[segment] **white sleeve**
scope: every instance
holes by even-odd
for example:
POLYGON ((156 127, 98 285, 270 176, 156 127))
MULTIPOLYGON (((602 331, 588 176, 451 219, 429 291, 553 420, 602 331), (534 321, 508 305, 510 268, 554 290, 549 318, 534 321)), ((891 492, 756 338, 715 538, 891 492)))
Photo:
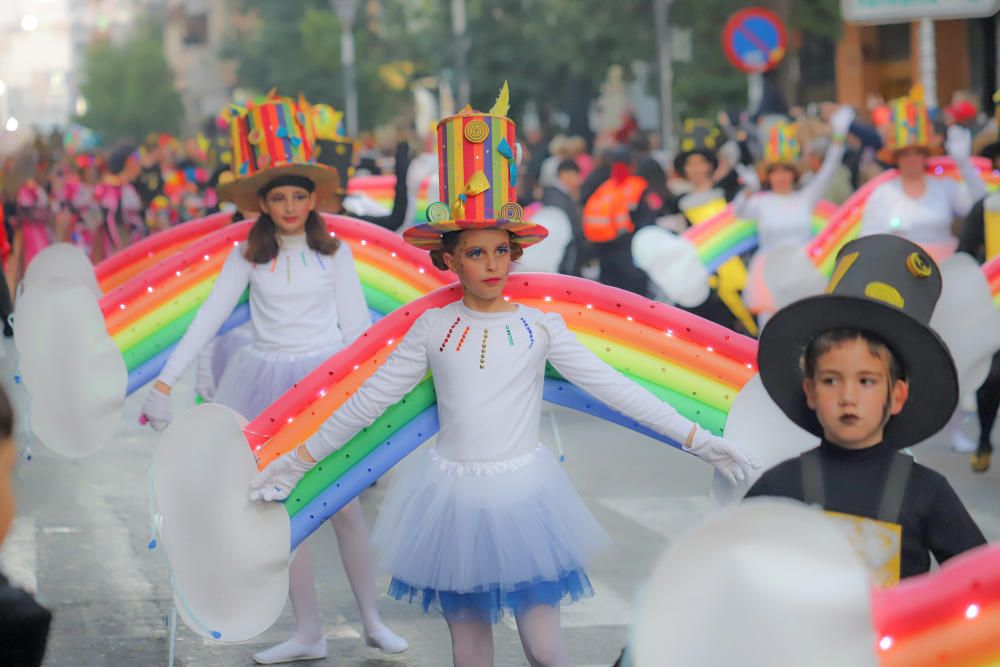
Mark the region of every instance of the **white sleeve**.
POLYGON ((334 297, 338 315, 338 323, 346 345, 350 345, 371 326, 371 316, 363 292, 360 280, 356 270, 351 251, 346 243, 342 243, 332 259, 332 267, 335 293, 334 297))
POLYGON ((172 388, 199 353, 216 335, 218 331, 237 305, 241 296, 249 283, 251 264, 242 256, 243 246, 241 245, 232 250, 208 296, 199 309, 197 314, 187 331, 169 358, 158 378, 172 388))
POLYGON ((683 445, 691 433, 693 422, 677 412, 670 404, 666 403, 641 386, 629 380, 581 344, 567 327, 561 315, 549 313, 544 315, 540 323, 549 335, 548 360, 565 379, 594 396, 612 408, 651 429, 683 445))
POLYGON ((967 216, 973 205, 986 196, 987 190, 979 172, 969 158, 954 160, 963 180, 963 186, 954 188, 954 194, 951 200, 952 211, 955 217, 963 218, 967 216))
POLYGON ((734 217, 738 219, 755 221, 759 222, 760 208, 760 201, 763 193, 751 193, 744 189, 737 194, 732 203, 734 217))
POLYGON ((819 203, 830 184, 834 176, 842 163, 845 151, 845 144, 841 142, 834 142, 828 147, 820 168, 809 181, 800 191, 809 203, 811 211, 819 203))
POLYGON ((891 201, 887 201, 890 197, 890 191, 887 187, 887 183, 875 188, 865 203, 862 221, 858 236, 866 236, 890 231, 887 222, 893 209, 891 201))
POLYGON ((352 396, 323 423, 317 432, 306 441, 305 447, 317 462, 345 444, 359 431, 373 423, 387 408, 396 403, 418 384, 428 369, 427 342, 431 322, 437 310, 431 310, 420 316, 413 324, 395 351, 389 356, 384 365, 365 381, 352 396))

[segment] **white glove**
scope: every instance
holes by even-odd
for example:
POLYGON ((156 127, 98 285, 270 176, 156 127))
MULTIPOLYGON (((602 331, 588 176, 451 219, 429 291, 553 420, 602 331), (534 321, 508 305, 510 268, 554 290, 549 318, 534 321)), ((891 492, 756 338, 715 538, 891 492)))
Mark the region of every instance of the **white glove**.
POLYGON ((214 345, 208 348, 198 355, 196 365, 196 376, 195 385, 196 393, 206 402, 211 402, 216 388, 214 374, 212 370, 212 363, 213 357, 212 352, 214 345))
POLYGON ((854 109, 848 105, 842 105, 833 112, 830 118, 830 123, 833 135, 835 139, 844 137, 848 134, 850 126, 854 119, 855 115, 854 109))
POLYGON ((254 501, 282 501, 286 499, 305 474, 311 470, 316 464, 307 462, 300 458, 298 447, 276 459, 254 477, 250 484, 250 499, 254 501))
POLYGON ((950 126, 947 131, 947 137, 945 143, 945 148, 948 155, 957 161, 970 160, 972 153, 972 137, 970 132, 965 128, 958 126, 950 126))
POLYGON ((711 464, 733 484, 750 479, 751 471, 760 468, 759 461, 754 457, 745 453, 725 440, 697 426, 691 447, 685 449, 699 458, 711 464))
POLYGON ((737 163, 734 168, 738 175, 740 182, 747 191, 752 192, 760 191, 761 185, 759 174, 755 168, 741 163, 737 163))
POLYGON ((142 425, 148 423, 155 431, 162 431, 169 425, 172 419, 171 397, 154 387, 150 391, 141 408, 139 421, 142 425))

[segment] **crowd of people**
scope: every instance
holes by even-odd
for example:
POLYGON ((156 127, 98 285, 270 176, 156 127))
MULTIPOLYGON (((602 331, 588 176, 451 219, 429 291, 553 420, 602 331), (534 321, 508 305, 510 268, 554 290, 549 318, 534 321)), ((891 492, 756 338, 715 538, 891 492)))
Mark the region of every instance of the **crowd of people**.
MULTIPOLYGON (((305 118, 280 129, 252 112, 233 120, 233 143, 151 136, 140 146, 124 143, 104 153, 71 151, 56 141, 36 145, 12 161, 4 175, 9 246, 8 285, 14 288, 34 254, 52 241, 74 242, 96 263, 151 232, 228 207, 254 220, 246 241, 232 249, 207 299, 151 386, 141 409, 143 421, 160 431, 173 421, 171 390, 202 353, 224 370, 201 395, 252 419, 327 359, 361 339, 372 322, 349 247, 326 232, 319 210, 347 213, 396 231, 461 283, 461 299, 418 316, 392 355, 306 440, 267 465, 250 484, 254 502, 284 501, 306 474, 432 373, 442 430, 434 447, 414 454, 395 479, 371 539, 393 575, 389 596, 441 610, 449 629, 455 666, 492 665, 494 623, 506 612, 514 617, 526 657, 532 665, 562 667, 572 664, 559 617, 560 603, 593 595, 586 569, 608 538, 538 437, 545 365, 550 362, 561 376, 711 465, 733 484, 759 477, 749 494, 805 500, 860 526, 884 530, 891 548, 865 561, 887 586, 986 543, 984 537, 944 477, 898 453, 946 427, 959 401, 958 375, 950 351, 928 324, 943 287, 939 264, 957 251, 988 258, 983 219, 986 185, 972 161, 974 150, 991 159, 1000 157, 994 126, 961 99, 933 119, 918 93, 864 111, 830 103, 779 114, 720 113, 715 121, 691 119, 683 124, 676 151, 668 155, 631 123, 595 138, 529 136, 519 168, 505 89, 488 115, 467 108, 441 121, 438 194, 424 223, 409 221, 409 145, 400 143, 391 161, 396 180, 392 212, 363 212, 347 193, 356 158, 350 140, 314 135, 304 103, 272 96, 259 104, 283 118, 305 118), (660 300, 670 297, 634 260, 633 238, 641 229, 654 226, 676 234, 726 210, 757 223, 756 252, 730 258, 715 271, 707 299, 684 307, 731 329, 760 336, 758 363, 765 391, 788 418, 822 441, 819 447, 766 472, 743 443, 714 434, 603 362, 575 338, 561 315, 510 302, 503 293, 510 270, 525 250, 546 239, 550 231, 522 213, 532 203, 562 212, 571 232, 557 269, 660 300), (843 249, 826 293, 785 304, 773 267, 786 248, 802 249, 813 236, 813 211, 823 199, 839 205, 880 171, 892 167, 900 175, 873 188, 858 238, 843 249), (249 287, 250 322, 236 346, 211 342, 249 287), (962 181, 928 176, 927 160, 943 151, 950 156, 962 181)), ((396 654, 410 645, 384 624, 376 604, 367 525, 355 499, 331 518, 369 647, 396 654)), ((261 664, 326 658, 328 649, 316 598, 314 564, 304 544, 290 562, 290 592, 297 623, 292 638, 253 656, 261 664)), ((984 473, 990 466, 990 436, 999 396, 995 359, 993 374, 980 391, 981 438, 972 469, 984 473)), ((0 450, 8 431, 0 401, 0 450)))

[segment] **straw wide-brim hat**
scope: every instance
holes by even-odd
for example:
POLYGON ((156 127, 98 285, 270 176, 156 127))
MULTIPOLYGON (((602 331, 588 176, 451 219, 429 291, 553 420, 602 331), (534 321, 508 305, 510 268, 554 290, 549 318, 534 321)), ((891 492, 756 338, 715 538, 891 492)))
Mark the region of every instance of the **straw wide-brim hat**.
POLYGON ((342 197, 340 176, 337 170, 320 164, 298 163, 290 163, 261 170, 249 176, 237 179, 219 186, 218 195, 221 200, 233 202, 242 211, 260 211, 260 190, 273 180, 282 176, 301 176, 313 182, 317 199, 316 209, 321 210, 334 209, 342 197))

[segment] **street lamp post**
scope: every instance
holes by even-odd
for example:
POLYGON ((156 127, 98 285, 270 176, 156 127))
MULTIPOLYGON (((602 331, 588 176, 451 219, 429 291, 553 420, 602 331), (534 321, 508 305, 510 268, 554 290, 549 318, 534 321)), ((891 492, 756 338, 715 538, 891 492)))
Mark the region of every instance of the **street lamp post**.
POLYGON ((673 147, 672 60, 669 25, 669 11, 673 0, 654 0, 654 18, 657 43, 659 81, 661 143, 663 150, 670 151, 673 147))
POLYGON ((471 93, 467 67, 468 39, 466 33, 466 9, 465 0, 451 0, 452 25, 455 53, 455 66, 457 83, 458 107, 463 107, 469 103, 471 93))
POLYGON ((341 21, 341 60, 344 71, 345 103, 345 113, 348 136, 356 137, 358 133, 358 100, 356 79, 355 52, 353 33, 353 26, 359 0, 330 0, 331 5, 341 21))

